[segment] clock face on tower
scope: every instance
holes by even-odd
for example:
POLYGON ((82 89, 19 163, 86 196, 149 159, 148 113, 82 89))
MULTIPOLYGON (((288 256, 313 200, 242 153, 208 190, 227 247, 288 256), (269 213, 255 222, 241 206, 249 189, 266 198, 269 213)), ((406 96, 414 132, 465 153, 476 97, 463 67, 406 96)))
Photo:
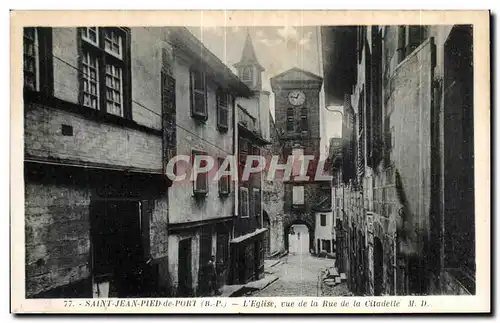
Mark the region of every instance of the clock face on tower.
POLYGON ((297 90, 293 91, 291 91, 288 95, 288 99, 291 104, 295 106, 301 105, 303 104, 305 100, 305 96, 304 92, 297 90))

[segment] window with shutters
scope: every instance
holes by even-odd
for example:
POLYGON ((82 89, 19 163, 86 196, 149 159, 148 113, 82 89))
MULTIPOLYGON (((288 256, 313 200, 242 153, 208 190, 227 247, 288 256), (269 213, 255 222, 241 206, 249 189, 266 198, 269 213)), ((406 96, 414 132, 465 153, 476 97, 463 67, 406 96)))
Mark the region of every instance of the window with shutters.
POLYGON ((293 205, 304 205, 304 186, 293 186, 293 205))
MULTIPOLYGON (((221 176, 218 182, 219 194, 221 196, 227 196, 230 192, 230 179, 229 175, 224 175, 222 176, 221 176)), ((227 169, 220 169, 223 164, 225 159, 223 158, 218 158, 218 166, 219 172, 222 172, 229 171, 230 164, 228 164, 227 169)))
MULTIPOLYGON (((163 146, 164 152, 163 156, 164 160, 164 168, 168 163, 176 154, 176 109, 175 86, 175 79, 171 76, 169 68, 168 56, 166 50, 163 48, 162 55, 161 86, 162 113, 163 139, 164 144, 163 146)), ((176 170, 176 165, 174 165, 174 173, 176 170)))
POLYGON ((243 218, 249 217, 249 195, 248 188, 244 187, 240 187, 239 192, 239 196, 240 202, 239 200, 240 216, 243 218))
POLYGON ((229 127, 229 115, 230 107, 232 106, 231 97, 226 93, 222 90, 220 88, 217 92, 217 126, 220 132, 226 132, 229 127))
POLYGON ((104 27, 83 27, 78 29, 81 41, 80 66, 80 81, 81 85, 80 98, 81 104, 86 107, 122 117, 131 118, 131 106, 128 102, 130 85, 128 80, 130 75, 129 58, 130 47, 128 42, 129 32, 121 28, 104 27))
POLYGON ((307 108, 303 108, 301 109, 300 120, 300 126, 301 132, 307 132, 308 130, 308 112, 307 108))
POLYGON ((190 74, 191 112, 192 117, 196 118, 200 120, 206 121, 208 117, 207 108, 207 86, 206 77, 205 73, 197 69, 192 68, 190 74))
MULTIPOLYGON (((197 174, 193 181, 193 192, 195 195, 199 195, 203 196, 208 194, 208 172, 205 172, 197 174)), ((194 171, 195 167, 206 167, 207 163, 205 160, 203 160, 199 161, 199 165, 194 165, 197 161, 195 157, 198 156, 204 156, 208 155, 204 152, 192 150, 192 171, 194 171)))
POLYGON ((286 124, 286 131, 289 133, 293 133, 295 130, 294 124, 295 122, 294 113, 294 109, 293 108, 289 108, 287 109, 286 124))

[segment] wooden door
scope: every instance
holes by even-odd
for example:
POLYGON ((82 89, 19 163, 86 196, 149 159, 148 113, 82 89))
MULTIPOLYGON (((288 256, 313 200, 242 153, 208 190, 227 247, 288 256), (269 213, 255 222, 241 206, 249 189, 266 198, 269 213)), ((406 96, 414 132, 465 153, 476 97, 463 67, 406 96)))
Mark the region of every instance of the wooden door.
POLYGON ((192 260, 191 251, 191 246, 192 242, 190 237, 189 239, 184 239, 179 242, 178 259, 178 277, 179 281, 178 288, 178 292, 179 296, 190 296, 192 289, 192 275, 191 258, 192 260))

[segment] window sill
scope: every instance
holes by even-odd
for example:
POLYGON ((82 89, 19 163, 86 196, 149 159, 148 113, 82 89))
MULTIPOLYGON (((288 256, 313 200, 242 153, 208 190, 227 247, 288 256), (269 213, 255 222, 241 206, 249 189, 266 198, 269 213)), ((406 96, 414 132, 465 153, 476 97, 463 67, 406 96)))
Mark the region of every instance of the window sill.
POLYGON ((208 191, 202 192, 204 191, 195 191, 197 192, 193 192, 193 197, 198 198, 204 198, 208 196, 208 191))
POLYGON ((217 127, 218 131, 222 133, 227 133, 229 128, 228 126, 219 125, 218 123, 217 127))
POLYGON ((200 122, 205 123, 208 119, 208 115, 204 115, 195 113, 193 113, 192 112, 191 117, 194 119, 200 122))

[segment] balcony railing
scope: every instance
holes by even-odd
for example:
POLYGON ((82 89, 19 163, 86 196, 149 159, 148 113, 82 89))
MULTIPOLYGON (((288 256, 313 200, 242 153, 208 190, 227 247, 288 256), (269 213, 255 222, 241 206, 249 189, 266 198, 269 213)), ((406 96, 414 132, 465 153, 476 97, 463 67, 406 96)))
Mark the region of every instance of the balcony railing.
POLYGON ((256 118, 250 114, 247 110, 240 106, 238 106, 238 116, 239 124, 249 130, 259 135, 261 134, 261 132, 259 128, 259 125, 256 118))

